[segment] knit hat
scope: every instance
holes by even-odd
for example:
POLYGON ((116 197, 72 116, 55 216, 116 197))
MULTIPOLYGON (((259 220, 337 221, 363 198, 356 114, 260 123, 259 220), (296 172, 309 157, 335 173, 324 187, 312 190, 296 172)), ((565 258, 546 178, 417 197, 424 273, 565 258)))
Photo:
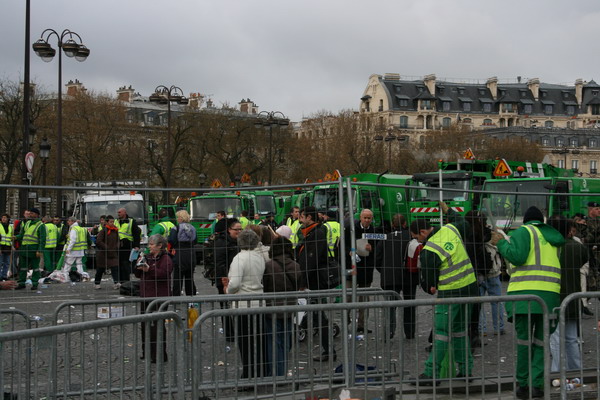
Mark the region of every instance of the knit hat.
POLYGON ((592 201, 588 202, 587 206, 590 207, 600 207, 600 203, 599 203, 595 201, 592 201))
POLYGON ((283 225, 278 228, 277 227, 276 233, 280 236, 287 238, 285 239, 290 239, 292 232, 291 228, 290 227, 286 225, 283 225))
POLYGON ((38 215, 40 215, 40 212, 38 208, 31 208, 27 211, 34 213, 38 215))
POLYGON ((531 207, 527 209, 524 215, 523 219, 523 223, 526 223, 533 220, 542 222, 544 221, 544 217, 541 211, 536 207, 535 206, 531 206, 531 207))

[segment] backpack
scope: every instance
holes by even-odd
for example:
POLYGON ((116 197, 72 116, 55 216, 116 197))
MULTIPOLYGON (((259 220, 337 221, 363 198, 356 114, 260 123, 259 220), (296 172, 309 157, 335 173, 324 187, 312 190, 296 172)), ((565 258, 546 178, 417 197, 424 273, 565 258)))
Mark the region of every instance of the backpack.
POLYGON ((205 242, 203 245, 203 269, 202 273, 204 277, 211 282, 214 287, 216 276, 216 271, 215 248, 215 241, 217 237, 217 234, 212 234, 205 242))
POLYGON ((190 224, 186 223, 182 223, 178 225, 180 226, 173 228, 177 230, 177 240, 180 242, 193 242, 196 238, 196 233, 195 228, 190 224))
POLYGON ((140 282, 141 281, 138 280, 134 281, 128 281, 121 284, 120 289, 120 293, 121 295, 132 296, 140 296, 140 282))

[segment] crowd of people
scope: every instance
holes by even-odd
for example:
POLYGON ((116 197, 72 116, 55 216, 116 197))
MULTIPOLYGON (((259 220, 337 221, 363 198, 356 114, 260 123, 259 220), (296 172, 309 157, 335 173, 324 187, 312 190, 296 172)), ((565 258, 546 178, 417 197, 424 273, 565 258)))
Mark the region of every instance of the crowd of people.
MULTIPOLYGON (((226 217, 225 212, 219 212, 213 225, 215 277, 213 282, 219 294, 256 294, 272 292, 331 289, 340 286, 340 231, 345 230, 346 270, 352 270, 359 288, 372 287, 375 269, 380 273, 380 287, 400 293, 405 300, 415 299, 419 286, 428 294, 443 298, 532 294, 539 297, 553 313, 567 295, 595 288, 600 248, 600 203, 589 202, 587 216, 578 215, 573 220, 558 216, 547 219, 539 209, 532 207, 525 212, 522 226, 506 235, 491 229, 484 216, 474 210, 461 217, 442 202, 440 206, 446 215, 447 223, 440 227, 433 226, 425 219, 416 219, 409 227, 404 216, 397 213, 388 229, 374 225, 372 210, 362 209, 358 221, 347 215, 343 221, 336 221, 337 212, 318 212, 314 207, 294 208, 280 226, 272 218, 250 219, 246 210, 239 219, 226 217), (502 274, 511 276, 504 294, 501 279, 502 274), (384 240, 371 234, 387 233, 384 240), (352 231, 357 242, 351 244, 352 231)), ((140 295, 147 298, 198 294, 194 279, 197 233, 186 210, 178 211, 176 224, 170 220, 165 210, 161 210, 158 221, 149 236, 149 250, 140 251, 141 229, 124 209, 119 209, 116 217, 107 214, 92 231, 96 248, 95 288, 100 290, 103 274, 110 270, 114 290, 129 281, 132 273, 141 280, 140 295)), ((435 306, 433 328, 430 335, 431 353, 414 384, 437 385, 450 349, 457 379, 471 380, 473 367, 472 349, 481 345, 481 335, 506 333, 505 319, 514 324, 517 340, 517 397, 522 399, 543 396, 544 379, 543 326, 542 307, 534 301, 490 303, 492 320, 488 327, 484 310, 477 304, 440 304, 435 306)), ((26 210, 22 219, 13 221, 5 213, 0 224, 0 289, 24 289, 30 271, 31 289, 37 289, 40 279, 55 272, 85 274, 85 251, 90 244, 90 236, 74 217, 63 223, 59 217, 40 216, 39 209, 26 210)), ((285 374, 292 341, 292 315, 284 313, 263 318, 253 314, 222 319, 226 340, 237 342, 242 362, 242 378, 285 374)), ((565 329, 568 370, 578 369, 582 364, 578 338, 578 320, 582 314, 593 315, 585 299, 568 307, 565 329)), ((336 359, 336 352, 330 337, 327 312, 312 314, 313 325, 319 332, 319 353, 313 357, 317 363, 336 359)), ((415 307, 405 307, 402 330, 405 339, 410 340, 416 337, 417 316, 415 307)), ((551 331, 552 371, 559 369, 558 332, 553 324, 551 331)), ((368 318, 361 309, 355 322, 358 333, 370 333, 368 318)), ((392 339, 397 332, 396 311, 390 310, 385 335, 392 339)), ((158 353, 156 325, 150 324, 151 360, 155 363, 158 353)), ((221 307, 250 308, 261 306, 257 301, 221 302, 221 307)), ((267 303, 274 306, 295 304, 295 298, 283 298, 267 303)), ((166 361, 166 343, 159 344, 166 361)), ((144 343, 147 334, 145 325, 141 333, 144 343)), ((311 299, 317 304, 325 299, 311 299)))

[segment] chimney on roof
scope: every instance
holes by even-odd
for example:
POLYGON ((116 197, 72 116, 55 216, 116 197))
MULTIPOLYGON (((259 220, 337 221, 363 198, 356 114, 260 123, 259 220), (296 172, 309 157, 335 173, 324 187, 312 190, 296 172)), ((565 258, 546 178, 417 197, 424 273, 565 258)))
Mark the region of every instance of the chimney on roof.
POLYGON ((195 93, 190 93, 188 98, 189 100, 188 106, 193 109, 197 109, 196 110, 200 109, 203 103, 204 99, 204 95, 198 92, 193 92, 195 93))
POLYGON ((434 96, 436 95, 435 90, 436 79, 436 75, 434 74, 429 74, 424 77, 424 83, 427 87, 428 89, 430 94, 434 96))
POLYGON ((81 94, 85 93, 86 89, 81 82, 76 79, 75 81, 69 80, 69 81, 65 86, 67 90, 67 96, 76 96, 76 95, 81 93, 81 94))
POLYGON ((119 88, 117 91, 118 99, 119 100, 127 103, 131 103, 133 99, 135 91, 132 87, 131 85, 128 87, 124 86, 119 88))
POLYGON ((584 83, 583 79, 577 79, 575 82, 575 93, 577 102, 580 107, 582 105, 583 95, 583 87, 584 83))
POLYGON ((539 78, 533 78, 528 80, 527 85, 533 96, 536 101, 539 99, 539 90, 540 82, 539 78))
POLYGON ((489 78, 486 83, 486 87, 487 87, 491 94, 493 99, 495 100, 497 99, 498 87, 498 78, 494 76, 494 77, 489 78))
POLYGON ((400 74, 396 73, 386 73, 385 72, 383 80, 394 81, 400 81, 400 74))
POLYGON ((253 114, 257 114, 258 110, 258 108, 255 103, 248 98, 249 99, 243 99, 238 103, 240 106, 240 110, 242 113, 253 114))

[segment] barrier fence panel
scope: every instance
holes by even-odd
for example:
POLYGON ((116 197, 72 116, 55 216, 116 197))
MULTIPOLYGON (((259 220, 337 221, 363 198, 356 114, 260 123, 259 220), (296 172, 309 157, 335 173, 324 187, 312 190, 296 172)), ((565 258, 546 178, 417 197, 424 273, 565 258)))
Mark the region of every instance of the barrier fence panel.
POLYGON ((559 324, 551 339, 552 356, 557 358, 552 360, 552 367, 553 377, 552 384, 555 388, 560 387, 560 393, 561 399, 574 398, 573 394, 576 394, 576 398, 600 398, 598 387, 600 380, 600 369, 598 365, 600 354, 600 313, 599 301, 600 297, 600 292, 572 293, 562 301, 559 311, 559 324), (596 324, 584 326, 585 316, 582 311, 584 306, 581 300, 587 300, 586 304, 592 310, 596 324), (595 303, 587 303, 591 299, 596 299, 595 303), (568 313, 570 307, 574 312, 568 313))
MULTIPOLYGON (((460 352, 447 352, 456 359, 444 360, 441 371, 434 372, 435 379, 442 384, 433 387, 425 380, 417 378, 430 354, 425 349, 428 342, 426 337, 407 341, 401 338, 404 333, 400 324, 397 335, 390 339, 390 311, 395 309, 400 321, 404 308, 417 307, 417 325, 429 330, 432 325, 432 307, 455 305, 469 310, 473 304, 495 303, 508 300, 539 304, 543 311, 543 324, 548 327, 548 312, 542 300, 536 296, 504 296, 485 298, 476 297, 401 301, 370 301, 354 303, 325 303, 302 306, 284 306, 270 307, 255 303, 249 308, 218 309, 200 314, 193 327, 193 336, 196 348, 202 350, 193 354, 192 392, 193 399, 202 394, 217 398, 234 398, 247 396, 250 390, 254 398, 296 398, 301 394, 311 398, 337 398, 341 389, 350 387, 355 398, 366 398, 375 390, 397 392, 400 397, 427 397, 454 393, 477 397, 503 396, 516 390, 514 357, 518 339, 511 332, 499 338, 496 344, 482 347, 476 354, 468 385, 465 378, 456 377, 461 358, 467 359, 472 350, 466 347, 460 352), (355 357, 350 364, 344 362, 342 342, 345 338, 335 338, 331 332, 332 322, 345 309, 348 313, 364 311, 372 329, 347 338, 350 344, 356 347, 355 357), (289 328, 292 339, 284 339, 281 343, 290 345, 280 352, 285 361, 279 376, 266 375, 263 368, 271 361, 274 366, 278 360, 264 356, 260 347, 267 341, 276 344, 277 339, 264 333, 275 328, 277 316, 283 321, 282 328, 289 328), (323 333, 337 352, 337 358, 316 361, 312 358, 319 355, 325 339, 318 334, 309 337, 302 343, 298 338, 298 327, 293 321, 298 312, 305 312, 308 317, 308 328, 315 330, 321 327, 330 329, 323 333), (218 333, 222 318, 232 318, 234 328, 232 339, 218 333), (347 367, 355 370, 353 383, 346 382, 343 372, 347 367), (322 325, 323 317, 329 322, 322 325), (244 374, 244 364, 248 368, 244 374)), ((544 368, 547 377, 549 372, 548 330, 546 329, 544 368)), ((438 351, 439 342, 434 341, 432 352, 433 362, 441 362, 436 355, 445 354, 445 350, 438 351)), ((453 332, 452 318, 448 330, 453 332)))
POLYGON ((0 343, 2 350, 3 390, 20 398, 138 398, 184 398, 183 373, 183 322, 175 312, 164 312, 76 323, 0 334, 0 343), (147 330, 145 348, 134 346, 142 325, 147 330), (165 341, 166 354, 155 344, 165 341), (166 365, 173 364, 174 368, 167 370, 166 365), (26 384, 30 376, 32 380, 31 385, 26 384), (145 353, 146 358, 139 359, 145 353))
MULTIPOLYGON (((22 311, 14 309, 0 310, 0 332, 11 332, 27 330, 32 328, 32 325, 36 327, 38 321, 32 320, 22 311)), ((19 379, 5 379, 4 362, 0 363, 0 389, 4 387, 6 392, 14 392, 13 388, 24 386, 28 392, 31 386, 31 375, 27 374, 19 377, 19 379), (21 379, 25 380, 22 383, 21 379)), ((15 356, 18 352, 12 351, 14 343, 0 345, 0 350, 3 360, 6 360, 9 365, 16 363, 15 356), (8 360, 9 356, 13 358, 8 360)), ((24 354, 26 364, 30 364, 30 352, 24 354)), ((25 344, 28 346, 29 342, 25 344)))

